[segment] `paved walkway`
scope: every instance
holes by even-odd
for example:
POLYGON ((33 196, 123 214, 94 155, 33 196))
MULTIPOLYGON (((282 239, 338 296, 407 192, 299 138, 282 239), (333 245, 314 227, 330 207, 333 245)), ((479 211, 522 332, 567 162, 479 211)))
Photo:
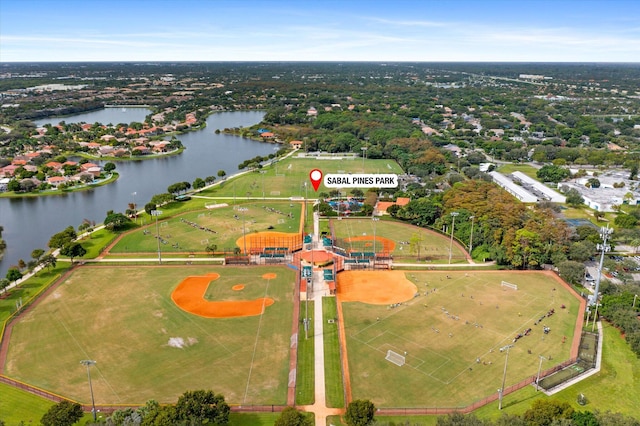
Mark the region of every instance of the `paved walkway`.
MULTIPOLYGON (((327 296, 331 293, 328 286, 324 279, 322 269, 318 269, 313 271, 312 285, 307 288, 309 292, 309 300, 312 300, 314 304, 314 332, 313 336, 314 342, 314 369, 315 383, 314 396, 315 394, 314 404, 300 407, 304 411, 315 413, 315 425, 322 426, 326 425, 326 417, 332 415, 340 415, 344 413, 344 409, 329 408, 326 406, 325 387, 324 337, 323 326, 324 322, 323 311, 323 297, 327 296)), ((319 235, 319 216, 315 211, 313 215, 314 228, 312 241, 310 249, 313 250, 317 247, 321 247, 319 235)))

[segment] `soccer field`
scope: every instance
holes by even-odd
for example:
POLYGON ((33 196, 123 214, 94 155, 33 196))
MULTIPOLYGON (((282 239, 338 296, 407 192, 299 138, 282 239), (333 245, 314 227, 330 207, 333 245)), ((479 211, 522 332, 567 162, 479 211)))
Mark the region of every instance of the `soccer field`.
MULTIPOLYGON (((395 161, 384 159, 365 159, 363 168, 363 159, 356 157, 347 157, 332 159, 304 158, 291 157, 266 167, 229 180, 211 190, 203 191, 202 195, 226 196, 230 198, 237 197, 247 197, 258 198, 263 196, 270 197, 303 197, 316 198, 319 192, 330 192, 330 189, 321 184, 316 193, 310 183, 309 176, 310 171, 317 168, 321 170, 324 175, 331 173, 363 173, 375 173, 386 174, 390 173, 399 174, 403 173, 401 168, 395 161)), ((347 193, 351 190, 345 189, 347 193)))
POLYGON ((300 230, 302 202, 282 202, 266 201, 244 202, 238 206, 241 210, 235 209, 231 206, 208 210, 199 210, 181 214, 166 220, 160 220, 157 229, 154 222, 142 229, 137 229, 124 235, 110 251, 114 254, 135 253, 156 253, 158 244, 155 234, 159 233, 161 240, 161 252, 167 253, 205 252, 208 245, 215 244, 218 252, 226 251, 231 252, 237 247, 237 240, 244 236, 267 231, 297 234, 300 230))
MULTIPOLYGON (((402 279, 393 273, 377 272, 370 276, 338 274, 338 299, 354 300, 341 292, 342 281, 354 278, 353 286, 366 286, 371 279, 385 284, 385 290, 394 295, 401 280, 415 284, 414 296, 399 304, 374 304, 369 300, 342 303, 353 399, 370 398, 378 407, 448 407, 465 406, 494 393, 501 387, 505 355, 500 349, 508 345, 515 345, 510 350, 506 387, 537 373, 540 354, 548 358, 545 368, 569 359, 576 321, 579 315, 580 300, 550 274, 534 272, 521 273, 484 271, 462 272, 405 272, 402 279), (385 359, 389 349, 405 357, 405 365, 399 366, 385 359), (518 285, 517 291, 500 285, 503 280, 518 285), (514 342, 514 338, 530 328, 530 332, 514 342), (551 328, 548 334, 543 333, 543 326, 551 328), (554 314, 546 316, 553 308, 554 314)), ((365 291, 366 299, 372 293, 365 291)))
POLYGON ((91 374, 97 404, 138 404, 152 398, 161 402, 174 402, 185 390, 210 389, 223 394, 228 402, 242 404, 286 404, 290 338, 292 329, 294 272, 284 267, 223 268, 185 267, 81 267, 16 324, 11 337, 5 372, 8 376, 85 403, 90 403, 86 369, 79 362, 88 358, 97 362, 91 374), (264 297, 272 300, 261 315, 227 318, 207 318, 187 312, 172 301, 172 293, 185 278, 203 276, 218 273, 219 279, 213 279, 200 299, 230 302, 264 297))

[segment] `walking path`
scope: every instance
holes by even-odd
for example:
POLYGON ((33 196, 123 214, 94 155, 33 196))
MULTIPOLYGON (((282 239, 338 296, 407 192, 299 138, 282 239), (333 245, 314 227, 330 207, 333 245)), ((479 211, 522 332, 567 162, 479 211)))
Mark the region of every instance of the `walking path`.
MULTIPOLYGON (((306 288, 309 293, 309 300, 313 300, 314 306, 314 370, 315 382, 314 396, 315 394, 314 404, 300 407, 304 411, 315 413, 315 424, 318 426, 325 426, 327 416, 334 415, 340 415, 344 413, 344 409, 329 408, 326 406, 325 387, 324 337, 323 326, 324 322, 323 311, 323 297, 330 295, 329 287, 324 280, 322 269, 313 270, 312 284, 306 288)), ((313 250, 319 246, 319 215, 314 211, 313 216, 314 228, 310 250, 313 250)))

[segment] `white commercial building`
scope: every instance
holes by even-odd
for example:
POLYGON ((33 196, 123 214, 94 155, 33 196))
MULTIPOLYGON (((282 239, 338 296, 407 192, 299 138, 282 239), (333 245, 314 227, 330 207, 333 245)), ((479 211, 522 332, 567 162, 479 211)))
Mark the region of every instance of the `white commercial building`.
POLYGON ((535 195, 539 195, 539 198, 551 201, 557 203, 566 203, 566 197, 558 192, 548 187, 542 183, 534 179, 519 171, 511 173, 514 180, 519 181, 527 189, 535 195))
POLYGON ((506 176, 496 171, 488 172, 492 177, 495 183, 524 203, 533 203, 538 202, 539 198, 527 190, 523 187, 515 183, 510 179, 506 176))

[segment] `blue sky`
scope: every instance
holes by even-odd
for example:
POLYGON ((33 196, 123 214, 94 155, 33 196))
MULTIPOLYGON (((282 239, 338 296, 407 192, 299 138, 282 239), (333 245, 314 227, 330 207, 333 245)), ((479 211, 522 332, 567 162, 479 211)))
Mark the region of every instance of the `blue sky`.
POLYGON ((0 62, 29 61, 428 61, 497 61, 640 62, 640 0, 368 0, 319 0, 315 1, 229 0, 0 0, 0 62))

